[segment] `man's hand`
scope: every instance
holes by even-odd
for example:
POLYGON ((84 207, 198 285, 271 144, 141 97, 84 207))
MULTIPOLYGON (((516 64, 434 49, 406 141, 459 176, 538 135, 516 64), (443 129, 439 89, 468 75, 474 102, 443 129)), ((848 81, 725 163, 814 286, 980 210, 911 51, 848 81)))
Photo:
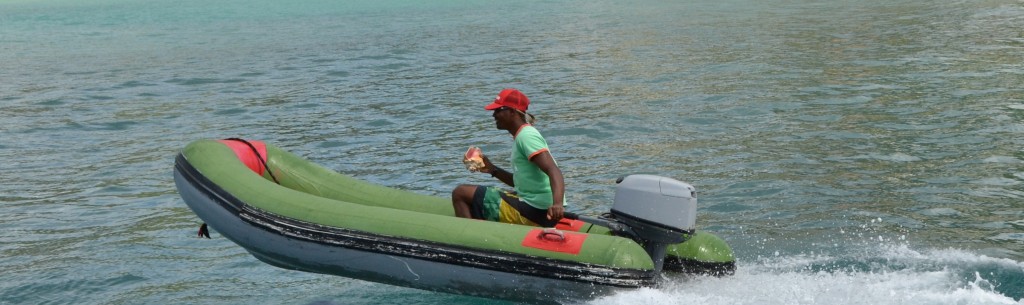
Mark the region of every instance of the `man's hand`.
POLYGON ((560 203, 556 203, 551 206, 548 210, 547 217, 548 219, 553 221, 557 221, 563 218, 564 214, 564 208, 562 204, 560 203))
POLYGON ((496 167, 492 164, 487 156, 481 154, 481 157, 483 161, 484 166, 478 170, 481 172, 484 173, 490 173, 494 171, 495 171, 496 167))

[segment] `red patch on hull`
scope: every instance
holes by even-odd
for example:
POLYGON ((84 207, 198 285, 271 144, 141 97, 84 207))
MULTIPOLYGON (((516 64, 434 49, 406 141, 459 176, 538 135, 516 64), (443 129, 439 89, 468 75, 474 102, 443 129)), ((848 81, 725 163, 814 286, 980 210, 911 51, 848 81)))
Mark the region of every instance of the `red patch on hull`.
POLYGON ((586 223, 582 221, 564 218, 561 218, 555 227, 556 229, 577 232, 579 232, 586 223))
POLYGON ((566 253, 575 255, 579 254, 583 243, 588 236, 587 234, 568 232, 550 228, 548 229, 534 229, 527 233, 522 242, 522 246, 544 250, 548 251, 566 253))
POLYGON ((240 141, 232 140, 218 140, 233 150, 241 162, 256 173, 262 176, 266 169, 260 159, 267 160, 267 154, 266 145, 261 141, 248 141, 259 153, 260 158, 259 159, 250 146, 240 141))

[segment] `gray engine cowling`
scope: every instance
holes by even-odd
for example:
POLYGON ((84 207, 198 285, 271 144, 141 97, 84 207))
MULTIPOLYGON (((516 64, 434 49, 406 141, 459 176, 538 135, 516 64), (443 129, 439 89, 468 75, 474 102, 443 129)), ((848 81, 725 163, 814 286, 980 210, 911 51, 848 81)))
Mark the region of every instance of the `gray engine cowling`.
POLYGON ((695 228, 696 216, 696 206, 695 189, 692 185, 670 178, 651 175, 631 175, 621 178, 617 185, 614 202, 611 213, 622 221, 635 222, 629 226, 652 226, 660 229, 677 233, 692 233, 695 228))

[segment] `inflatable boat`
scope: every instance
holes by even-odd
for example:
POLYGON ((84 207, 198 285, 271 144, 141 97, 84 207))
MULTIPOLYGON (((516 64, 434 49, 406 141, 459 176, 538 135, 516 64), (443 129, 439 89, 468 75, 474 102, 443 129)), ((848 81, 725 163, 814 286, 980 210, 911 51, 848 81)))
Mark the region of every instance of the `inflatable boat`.
POLYGON ((669 178, 646 175, 624 176, 616 186, 616 199, 609 213, 594 217, 571 215, 554 228, 541 228, 454 217, 450 199, 411 192, 370 183, 332 171, 272 145, 258 141, 228 140, 198 140, 186 146, 175 159, 174 180, 182 199, 206 224, 262 261, 281 268, 334 275, 419 289, 534 303, 579 302, 624 289, 657 286, 662 271, 726 275, 736 268, 732 251, 720 237, 694 229, 696 202, 692 186, 669 178))

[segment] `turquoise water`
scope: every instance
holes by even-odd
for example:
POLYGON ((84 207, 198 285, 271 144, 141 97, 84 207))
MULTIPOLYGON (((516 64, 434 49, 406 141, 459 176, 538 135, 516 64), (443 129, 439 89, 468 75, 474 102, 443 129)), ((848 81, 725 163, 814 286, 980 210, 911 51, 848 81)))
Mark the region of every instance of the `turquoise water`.
POLYGON ((503 302, 435 293, 269 267, 214 232, 212 240, 192 237, 199 221, 178 197, 171 178, 174 154, 188 142, 203 138, 242 137, 265 140, 338 171, 382 184, 445 197, 458 183, 493 183, 485 177, 464 172, 458 158, 469 144, 503 156, 509 140, 480 108, 503 87, 519 87, 531 97, 538 123, 565 172, 573 211, 595 214, 609 209, 615 177, 631 173, 652 173, 687 181, 699 188, 699 227, 727 239, 740 258, 737 275, 725 278, 669 277, 664 288, 635 290, 585 303, 599 304, 1024 304, 1024 26, 1024 6, 1018 1, 788 1, 435 1, 428 3, 397 1, 96 1, 0 0, 0 195, 0 304, 499 304, 503 302))

